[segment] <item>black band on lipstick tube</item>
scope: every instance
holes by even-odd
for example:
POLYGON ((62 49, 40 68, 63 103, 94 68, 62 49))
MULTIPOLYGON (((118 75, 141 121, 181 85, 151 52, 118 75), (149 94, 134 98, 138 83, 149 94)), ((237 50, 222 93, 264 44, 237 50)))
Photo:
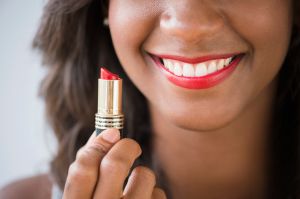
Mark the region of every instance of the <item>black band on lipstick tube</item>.
MULTIPOLYGON (((100 129, 97 128, 95 129, 96 135, 97 136, 103 131, 107 129, 100 129)), ((124 138, 123 135, 123 130, 121 129, 119 129, 120 133, 120 137, 123 138, 124 138)))
POLYGON ((96 135, 98 136, 101 132, 105 130, 106 129, 97 129, 96 127, 96 135))

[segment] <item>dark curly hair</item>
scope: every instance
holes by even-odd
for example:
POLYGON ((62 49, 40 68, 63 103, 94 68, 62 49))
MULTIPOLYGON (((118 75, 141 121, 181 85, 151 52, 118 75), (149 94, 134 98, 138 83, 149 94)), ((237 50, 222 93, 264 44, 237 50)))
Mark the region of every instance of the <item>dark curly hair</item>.
MULTIPOLYGON (((51 163, 51 173, 56 183, 63 189, 67 175, 69 165, 74 161, 77 150, 84 145, 90 135, 94 130, 94 115, 97 109, 97 84, 98 66, 105 66, 110 70, 120 75, 124 81, 124 110, 126 121, 124 131, 124 135, 138 141, 142 147, 143 153, 136 163, 145 165, 157 171, 158 183, 166 190, 163 173, 156 168, 154 160, 151 156, 151 123, 149 115, 147 101, 126 75, 121 66, 114 51, 108 27, 103 26, 103 20, 107 14, 108 2, 99 0, 49 0, 45 8, 40 27, 34 39, 33 46, 41 51, 44 65, 48 67, 48 72, 41 85, 40 92, 45 101, 47 118, 54 131, 58 141, 58 151, 51 163)), ((299 168, 300 152, 299 134, 300 130, 300 92, 300 36, 296 19, 294 24, 290 47, 284 63, 278 75, 278 85, 276 97, 274 103, 272 125, 273 130, 272 151, 272 164, 270 184, 270 198, 291 199, 300 199, 300 172, 299 168)), ((295 20, 298 9, 298 0, 295 0, 295 20)))

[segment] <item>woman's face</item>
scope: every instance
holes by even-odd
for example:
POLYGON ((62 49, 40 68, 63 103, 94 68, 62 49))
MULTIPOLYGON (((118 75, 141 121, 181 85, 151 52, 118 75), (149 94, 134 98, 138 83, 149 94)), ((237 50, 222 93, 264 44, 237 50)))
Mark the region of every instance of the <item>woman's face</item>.
POLYGON ((287 52, 290 38, 292 22, 292 0, 171 0, 110 0, 109 11, 109 25, 115 49, 121 63, 127 74, 137 87, 146 97, 151 106, 164 117, 177 126, 192 130, 212 130, 220 127, 232 121, 240 114, 264 92, 274 79, 280 68, 287 52), (235 59, 228 63, 232 57, 235 59))

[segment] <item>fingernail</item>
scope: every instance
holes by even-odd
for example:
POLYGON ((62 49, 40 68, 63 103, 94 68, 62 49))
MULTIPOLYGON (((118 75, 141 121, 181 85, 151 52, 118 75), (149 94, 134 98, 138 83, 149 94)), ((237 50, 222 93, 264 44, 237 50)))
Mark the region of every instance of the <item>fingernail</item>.
POLYGON ((116 129, 108 129, 106 130, 105 130, 102 132, 101 133, 103 139, 111 143, 114 143, 120 139, 120 134, 118 130, 116 129))

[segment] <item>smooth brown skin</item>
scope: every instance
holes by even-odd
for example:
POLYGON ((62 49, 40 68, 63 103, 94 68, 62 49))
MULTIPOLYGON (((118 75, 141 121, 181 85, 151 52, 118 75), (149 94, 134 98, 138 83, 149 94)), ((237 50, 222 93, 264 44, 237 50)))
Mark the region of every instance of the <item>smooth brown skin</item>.
MULTIPOLYGON (((272 103, 276 86, 276 76, 287 53, 292 24, 292 0, 270 0, 137 0, 110 0, 109 11, 109 26, 117 55, 125 70, 134 83, 148 100, 154 129, 154 152, 166 174, 173 199, 214 199, 222 198, 236 199, 265 198, 267 163, 268 157, 269 123, 272 103), (212 54, 225 54, 235 52, 245 52, 245 57, 232 75, 219 85, 205 90, 189 90, 178 87, 169 82, 160 72, 145 52, 176 55, 192 58, 212 54)), ((154 188, 155 179, 153 174, 148 168, 136 167, 124 192, 121 187, 132 164, 142 151, 136 142, 130 139, 123 139, 113 144, 106 142, 99 137, 93 139, 79 152, 76 161, 71 165, 63 199, 90 198, 120 198, 123 193, 130 198, 165 198, 162 190, 154 188)))

